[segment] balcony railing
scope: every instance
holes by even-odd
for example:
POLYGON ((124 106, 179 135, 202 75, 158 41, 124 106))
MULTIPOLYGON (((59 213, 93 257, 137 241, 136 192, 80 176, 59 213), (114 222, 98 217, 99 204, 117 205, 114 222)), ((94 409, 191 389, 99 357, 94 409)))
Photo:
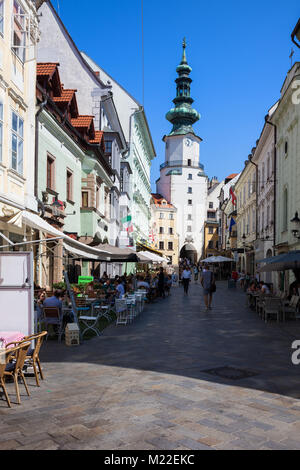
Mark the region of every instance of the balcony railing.
POLYGON ((180 167, 184 166, 185 167, 198 168, 203 171, 204 171, 204 165, 203 165, 199 163, 195 163, 191 165, 188 165, 188 161, 180 160, 176 161, 172 161, 163 163, 160 167, 161 170, 167 167, 180 167))

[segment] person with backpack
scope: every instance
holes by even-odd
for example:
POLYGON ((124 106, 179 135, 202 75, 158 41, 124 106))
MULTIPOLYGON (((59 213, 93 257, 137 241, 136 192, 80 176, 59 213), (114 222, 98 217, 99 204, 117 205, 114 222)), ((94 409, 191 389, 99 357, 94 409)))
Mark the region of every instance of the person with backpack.
POLYGON ((203 288, 205 307, 206 305, 206 311, 210 310, 213 308, 211 307, 213 294, 216 290, 214 274, 209 270, 209 266, 207 265, 204 270, 203 268, 201 279, 200 281, 203 288))

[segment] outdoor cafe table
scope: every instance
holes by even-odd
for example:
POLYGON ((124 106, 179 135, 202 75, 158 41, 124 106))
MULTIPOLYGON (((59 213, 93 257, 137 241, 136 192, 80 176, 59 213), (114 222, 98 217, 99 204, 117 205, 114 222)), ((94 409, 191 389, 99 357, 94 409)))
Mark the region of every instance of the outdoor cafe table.
POLYGON ((20 341, 24 338, 24 334, 18 331, 0 331, 0 347, 2 342, 2 347, 4 347, 5 348, 7 344, 20 341))

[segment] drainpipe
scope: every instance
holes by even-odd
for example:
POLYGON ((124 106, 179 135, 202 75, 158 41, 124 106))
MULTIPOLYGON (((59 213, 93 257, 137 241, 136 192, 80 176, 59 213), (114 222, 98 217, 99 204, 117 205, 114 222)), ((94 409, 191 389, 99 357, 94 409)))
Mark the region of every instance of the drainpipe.
MULTIPOLYGON (((248 156, 248 158, 249 162, 253 165, 255 166, 256 170, 256 230, 255 241, 259 240, 258 239, 258 165, 252 161, 253 157, 253 153, 248 156)), ((253 271, 255 268, 255 261, 253 264, 253 271)), ((254 253, 254 257, 255 259, 255 255, 254 253)), ((254 149, 253 150, 254 152, 254 149)), ((254 272, 253 273, 254 275, 254 272)))
POLYGON ((36 113, 35 122, 36 129, 35 127, 35 174, 34 191, 35 197, 38 198, 38 155, 39 135, 39 116, 46 105, 48 101, 48 97, 47 95, 43 102, 39 105, 39 109, 36 113))
POLYGON ((273 164, 274 172, 274 208, 273 219, 274 223, 273 228, 274 226, 273 246, 274 254, 275 256, 276 240, 276 204, 277 192, 276 188, 277 176, 277 125, 268 120, 269 116, 270 115, 266 115, 265 118, 265 122, 270 125, 273 126, 274 130, 274 166, 273 164))
POLYGON ((250 154, 248 157, 249 162, 253 165, 255 166, 256 170, 256 237, 255 241, 258 240, 258 165, 252 161, 253 157, 253 154, 250 154))

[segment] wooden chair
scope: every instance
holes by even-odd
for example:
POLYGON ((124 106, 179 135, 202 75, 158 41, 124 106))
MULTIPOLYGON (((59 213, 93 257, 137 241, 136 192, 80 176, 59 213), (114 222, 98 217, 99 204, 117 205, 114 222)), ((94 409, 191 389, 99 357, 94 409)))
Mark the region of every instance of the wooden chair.
POLYGON ((39 333, 24 337, 23 341, 8 344, 7 347, 13 345, 16 347, 25 342, 29 342, 36 341, 34 348, 29 348, 25 359, 25 365, 29 365, 33 367, 36 380, 37 386, 40 386, 38 374, 40 374, 41 379, 44 380, 44 376, 42 370, 39 357, 39 353, 44 339, 47 334, 47 330, 39 333))
MULTIPOLYGON (((43 318, 42 320, 45 325, 45 328, 48 330, 49 325, 56 326, 58 327, 56 333, 58 336, 59 341, 61 341, 61 338, 63 334, 63 326, 62 317, 61 315, 58 307, 43 307, 43 318)), ((47 330, 47 335, 46 339, 48 339, 49 331, 48 332, 47 330)))
POLYGON ((31 341, 35 340, 36 341, 34 349, 29 349, 26 356, 25 363, 32 366, 34 370, 35 380, 36 378, 36 383, 38 387, 40 386, 39 379, 39 375, 42 380, 44 380, 44 377, 43 372, 41 366, 39 355, 41 347, 43 343, 44 339, 48 332, 44 331, 42 332, 34 335, 28 336, 23 339, 26 341, 31 341))
POLYGON ((11 408, 11 404, 5 385, 5 370, 15 352, 18 351, 18 347, 11 347, 13 348, 8 348, 4 350, 0 351, 0 385, 3 390, 6 401, 9 408, 11 408))
POLYGON ((30 342, 25 342, 18 344, 20 345, 8 351, 9 355, 8 360, 4 372, 4 377, 12 377, 14 381, 16 392, 17 400, 18 405, 21 403, 20 396, 20 392, 18 382, 19 377, 21 377, 26 390, 28 397, 30 394, 28 388, 23 371, 23 369, 28 350, 30 346, 30 342))

